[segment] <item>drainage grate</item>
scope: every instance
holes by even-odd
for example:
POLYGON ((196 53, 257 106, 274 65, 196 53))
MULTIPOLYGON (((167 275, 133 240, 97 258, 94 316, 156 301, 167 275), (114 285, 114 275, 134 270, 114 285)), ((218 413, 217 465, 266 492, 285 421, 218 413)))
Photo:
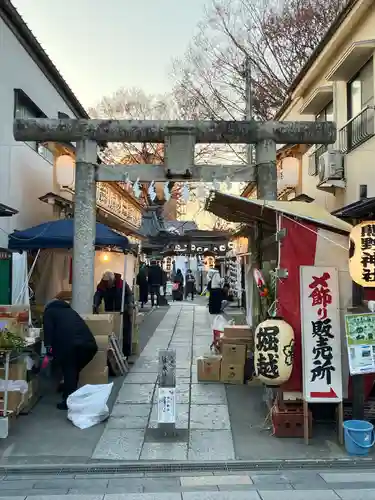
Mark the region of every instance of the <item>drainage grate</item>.
POLYGON ((126 462, 119 463, 97 462, 83 464, 39 465, 0 465, 0 474, 13 475, 19 474, 26 475, 41 474, 45 475, 84 474, 90 475, 103 474, 151 473, 159 473, 180 472, 185 473, 223 471, 265 471, 311 469, 348 469, 361 466, 361 469, 374 468, 375 461, 371 458, 343 458, 341 459, 275 460, 249 461, 211 462, 126 462))

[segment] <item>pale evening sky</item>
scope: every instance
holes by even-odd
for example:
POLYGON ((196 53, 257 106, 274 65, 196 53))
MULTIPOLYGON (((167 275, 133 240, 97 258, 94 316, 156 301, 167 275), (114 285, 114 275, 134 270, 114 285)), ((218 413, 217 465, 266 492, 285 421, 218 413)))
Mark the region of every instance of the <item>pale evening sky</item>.
POLYGON ((202 19, 205 5, 210 5, 210 0, 97 0, 12 0, 15 6, 81 102, 86 107, 93 105, 104 95, 109 95, 121 87, 140 87, 148 93, 161 93, 169 91, 171 87, 169 72, 172 58, 183 56, 189 42, 196 32, 197 23, 202 19))

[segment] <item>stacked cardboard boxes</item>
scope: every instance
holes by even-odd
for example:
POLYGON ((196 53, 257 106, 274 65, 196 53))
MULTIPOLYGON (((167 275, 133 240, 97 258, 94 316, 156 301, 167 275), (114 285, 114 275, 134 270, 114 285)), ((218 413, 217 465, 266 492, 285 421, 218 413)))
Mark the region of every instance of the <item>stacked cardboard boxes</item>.
POLYGON ((113 332, 114 322, 114 318, 112 314, 101 314, 99 315, 84 315, 83 318, 93 334, 95 338, 98 348, 98 352, 90 363, 84 368, 80 374, 80 378, 79 382, 80 386, 88 384, 104 384, 108 383, 107 353, 109 344, 109 335, 113 332))
POLYGON ((252 329, 246 325, 231 325, 224 328, 224 333, 217 344, 219 354, 203 356, 197 359, 198 382, 221 382, 229 384, 242 384, 253 377, 253 361, 254 339, 252 329))

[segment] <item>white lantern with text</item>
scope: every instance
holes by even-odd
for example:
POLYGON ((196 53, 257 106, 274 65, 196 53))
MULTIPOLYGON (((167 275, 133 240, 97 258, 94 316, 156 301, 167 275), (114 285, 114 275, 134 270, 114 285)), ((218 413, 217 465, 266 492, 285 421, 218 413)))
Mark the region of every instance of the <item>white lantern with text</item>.
POLYGON ((74 158, 69 155, 62 155, 57 158, 56 163, 56 179, 58 184, 62 187, 70 187, 74 184, 75 176, 75 162, 74 158))
POLYGON ((262 383, 268 386, 278 387, 288 381, 292 373, 295 341, 294 336, 294 332, 291 326, 281 318, 275 317, 266 320, 259 324, 255 332, 255 349, 254 358, 256 375, 262 383))
POLYGON ((375 287, 375 221, 367 221, 359 224, 354 227, 350 234, 349 267, 349 272, 351 277, 354 282, 363 287, 375 287))

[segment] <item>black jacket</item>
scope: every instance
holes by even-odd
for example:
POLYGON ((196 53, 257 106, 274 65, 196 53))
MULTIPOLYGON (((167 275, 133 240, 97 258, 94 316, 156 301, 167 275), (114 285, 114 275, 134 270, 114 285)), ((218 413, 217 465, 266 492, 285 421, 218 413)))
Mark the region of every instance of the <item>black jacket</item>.
POLYGON ((65 301, 55 300, 48 304, 45 309, 43 320, 44 340, 45 346, 52 346, 52 355, 58 359, 69 355, 75 347, 85 347, 93 350, 97 350, 97 345, 94 336, 81 316, 65 301))
POLYGON ((158 265, 152 265, 149 267, 148 276, 148 282, 150 286, 161 286, 163 283, 163 272, 162 268, 158 265))
MULTIPOLYGON (((121 312, 121 304, 124 284, 121 281, 121 284, 115 284, 110 288, 101 288, 100 285, 97 287, 97 291, 94 295, 94 313, 97 313, 102 302, 104 300, 105 312, 121 312)), ((129 286, 125 281, 124 311, 124 312, 128 311, 133 302, 133 295, 129 286)))

